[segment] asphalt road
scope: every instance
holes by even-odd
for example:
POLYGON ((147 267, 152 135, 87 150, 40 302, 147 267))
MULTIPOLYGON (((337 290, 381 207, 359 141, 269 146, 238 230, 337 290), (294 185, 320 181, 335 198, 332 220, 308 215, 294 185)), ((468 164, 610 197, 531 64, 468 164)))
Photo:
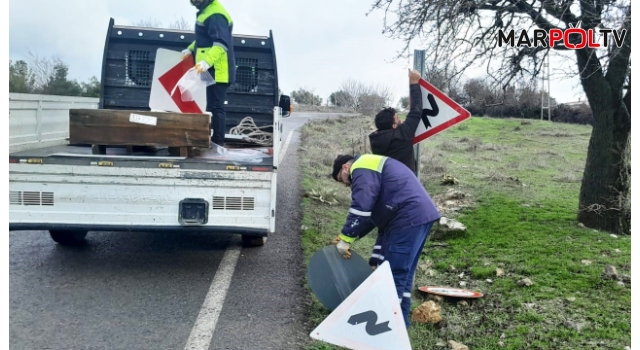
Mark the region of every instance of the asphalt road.
POLYGON ((10 349, 184 349, 189 343, 195 349, 298 349, 308 342, 308 330, 304 323, 308 297, 304 289, 304 272, 300 239, 300 171, 297 151, 300 127, 309 120, 336 116, 322 113, 296 113, 284 121, 282 144, 290 140, 278 174, 276 233, 270 236, 265 246, 257 248, 240 248, 240 238, 234 235, 219 235, 154 233, 89 232, 85 247, 62 247, 53 242, 46 231, 15 231, 10 233, 10 349), (196 336, 204 329, 214 332, 208 338, 196 336), (218 315, 217 322, 210 317, 212 313, 218 315))

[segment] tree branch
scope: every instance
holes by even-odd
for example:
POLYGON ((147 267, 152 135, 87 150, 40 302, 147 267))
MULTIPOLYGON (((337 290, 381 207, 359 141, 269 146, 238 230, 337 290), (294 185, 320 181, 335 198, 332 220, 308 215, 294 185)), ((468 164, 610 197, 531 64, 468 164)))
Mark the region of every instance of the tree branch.
POLYGON ((623 27, 626 31, 626 35, 623 43, 621 47, 615 50, 609 62, 606 78, 614 91, 621 91, 624 81, 629 73, 629 69, 631 46, 631 8, 629 7, 625 16, 623 27))
POLYGON ((592 29, 596 27, 600 22, 601 14, 602 4, 596 5, 594 6, 593 0, 580 0, 581 12, 580 20, 582 21, 582 28, 587 29, 592 29))
POLYGON ((532 5, 520 0, 508 0, 515 6, 514 12, 521 13, 528 15, 531 20, 539 27, 547 31, 551 29, 560 29, 551 23, 543 17, 539 11, 535 9, 532 5))
POLYGON ((570 8, 572 2, 567 1, 562 3, 561 6, 558 6, 557 1, 549 0, 543 0, 542 4, 542 8, 546 11, 551 15, 566 23, 576 23, 578 20, 576 16, 571 13, 570 8))

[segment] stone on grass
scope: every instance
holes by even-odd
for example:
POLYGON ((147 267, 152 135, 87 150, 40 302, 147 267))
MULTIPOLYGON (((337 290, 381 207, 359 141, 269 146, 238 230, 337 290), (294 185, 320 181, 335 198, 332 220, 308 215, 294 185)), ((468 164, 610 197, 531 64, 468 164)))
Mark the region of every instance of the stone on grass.
POLYGON ((504 274, 504 270, 500 268, 497 268, 496 271, 496 276, 499 277, 503 276, 504 274))
POLYGON ((459 184, 459 180, 454 177, 449 175, 444 175, 441 182, 441 185, 455 185, 459 184))
POLYGON ((607 279, 616 280, 618 279, 618 274, 617 270, 614 266, 607 264, 605 267, 603 274, 603 278, 607 279))
POLYGON ((411 318, 413 322, 422 323, 426 323, 435 324, 442 321, 442 317, 440 313, 441 307, 431 300, 423 303, 414 310, 411 318))
POLYGON ((449 219, 445 217, 441 217, 439 223, 441 227, 442 228, 448 231, 463 232, 467 231, 466 230, 466 226, 454 219, 449 219))
POLYGON ((588 260, 584 259, 586 260, 582 260, 581 263, 585 265, 587 265, 587 266, 592 264, 592 261, 588 260))
POLYGON ((533 283, 529 278, 526 278, 519 280, 517 283, 518 286, 532 286, 533 284, 533 283))
POLYGON ((449 340, 449 343, 448 341, 451 350, 469 350, 469 348, 465 345, 461 343, 457 342, 453 340, 449 340))

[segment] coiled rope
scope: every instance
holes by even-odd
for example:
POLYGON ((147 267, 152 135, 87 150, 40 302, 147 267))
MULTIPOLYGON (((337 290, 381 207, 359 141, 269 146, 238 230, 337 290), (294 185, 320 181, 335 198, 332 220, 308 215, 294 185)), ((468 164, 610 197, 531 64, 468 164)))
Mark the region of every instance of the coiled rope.
POLYGON ((244 117, 236 127, 231 128, 230 134, 235 135, 242 135, 246 141, 258 144, 264 146, 272 146, 272 133, 266 132, 261 129, 273 128, 270 124, 262 127, 257 126, 254 121, 251 117, 244 117))

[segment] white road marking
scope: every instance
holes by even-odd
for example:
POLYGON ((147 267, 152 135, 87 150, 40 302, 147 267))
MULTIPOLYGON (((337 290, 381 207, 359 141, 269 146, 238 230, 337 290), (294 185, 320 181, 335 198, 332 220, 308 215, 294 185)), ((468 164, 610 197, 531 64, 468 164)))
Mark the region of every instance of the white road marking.
MULTIPOLYGON (((204 350, 209 349, 216 326, 225 301, 227 291, 228 291, 241 250, 241 246, 230 246, 226 250, 212 282, 186 344, 184 350, 204 350)), ((294 132, 300 125, 291 130, 289 133, 281 153, 280 159, 283 159, 290 143, 294 132)))
POLYGON ((241 252, 241 246, 234 245, 227 248, 221 261, 210 287, 193 328, 186 344, 185 350, 204 350, 209 349, 216 326, 219 317, 225 300, 226 294, 231 283, 234 271, 241 252))
POLYGON ((283 159, 285 155, 291 140, 294 132, 297 128, 301 126, 302 125, 300 125, 290 130, 284 145, 282 149, 282 152, 280 156, 278 164, 281 164, 283 159))

